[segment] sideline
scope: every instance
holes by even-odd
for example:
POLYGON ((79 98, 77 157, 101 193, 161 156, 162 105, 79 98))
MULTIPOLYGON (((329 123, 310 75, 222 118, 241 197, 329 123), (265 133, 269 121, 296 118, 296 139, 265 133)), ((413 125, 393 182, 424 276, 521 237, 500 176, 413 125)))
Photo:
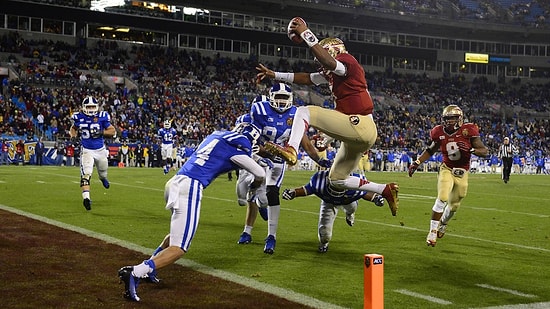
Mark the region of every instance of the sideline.
MULTIPOLYGON (((200 264, 188 259, 180 259, 174 263, 202 273, 210 275, 248 287, 257 290, 271 294, 297 303, 315 308, 324 309, 343 309, 346 307, 341 307, 333 304, 327 303, 309 296, 254 280, 231 273, 216 269, 200 264)), ((91 237, 135 251, 148 255, 154 250, 115 238, 110 236, 85 229, 40 216, 4 205, 0 204, 0 209, 43 222, 61 228, 82 234, 82 235, 91 237)))

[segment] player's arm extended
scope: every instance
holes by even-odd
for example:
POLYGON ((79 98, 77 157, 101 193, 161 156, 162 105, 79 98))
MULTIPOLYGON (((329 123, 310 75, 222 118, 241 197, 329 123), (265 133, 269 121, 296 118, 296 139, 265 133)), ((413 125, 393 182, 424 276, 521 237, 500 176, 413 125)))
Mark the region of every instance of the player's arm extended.
POLYGON ((71 138, 76 138, 78 135, 78 128, 76 126, 73 125, 70 127, 69 134, 71 138))
POLYGON ((487 157, 489 152, 488 149, 483 143, 480 137, 478 136, 476 137, 472 137, 471 140, 472 148, 471 153, 477 156, 482 157, 487 157))
POLYGON ((114 126, 112 124, 103 131, 103 136, 105 137, 109 137, 109 138, 117 136, 116 135, 116 130, 114 126))
POLYGON ((436 143, 432 141, 432 142, 421 154, 417 159, 415 162, 416 163, 419 165, 420 164, 423 162, 427 161, 435 152, 437 152, 440 146, 439 143, 436 143))
POLYGON ((283 193, 282 194, 282 198, 286 200, 291 200, 297 197, 301 197, 309 195, 309 194, 305 187, 303 185, 302 187, 298 187, 293 189, 284 189, 283 193))
POLYGON ((236 155, 232 156, 230 160, 240 167, 246 170, 254 175, 255 179, 251 187, 256 188, 260 186, 265 178, 265 169, 262 167, 255 161, 250 157, 246 155, 236 155))

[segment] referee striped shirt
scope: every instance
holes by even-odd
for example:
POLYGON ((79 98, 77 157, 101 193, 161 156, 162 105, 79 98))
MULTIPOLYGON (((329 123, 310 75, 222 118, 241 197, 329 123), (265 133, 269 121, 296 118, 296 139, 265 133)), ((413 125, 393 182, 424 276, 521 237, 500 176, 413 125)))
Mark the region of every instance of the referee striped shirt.
POLYGON ((514 157, 512 156, 518 152, 518 151, 516 147, 514 145, 510 144, 506 145, 504 144, 500 146, 499 151, 499 157, 502 158, 509 158, 514 157))

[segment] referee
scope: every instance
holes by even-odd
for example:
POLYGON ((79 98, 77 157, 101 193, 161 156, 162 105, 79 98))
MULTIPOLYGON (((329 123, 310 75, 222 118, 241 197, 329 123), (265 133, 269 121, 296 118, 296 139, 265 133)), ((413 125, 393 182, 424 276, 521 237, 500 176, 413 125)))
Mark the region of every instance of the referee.
POLYGON ((502 161, 502 178, 505 184, 509 181, 512 165, 513 160, 513 156, 519 152, 516 147, 510 143, 509 137, 504 137, 503 144, 499 148, 498 156, 502 161))

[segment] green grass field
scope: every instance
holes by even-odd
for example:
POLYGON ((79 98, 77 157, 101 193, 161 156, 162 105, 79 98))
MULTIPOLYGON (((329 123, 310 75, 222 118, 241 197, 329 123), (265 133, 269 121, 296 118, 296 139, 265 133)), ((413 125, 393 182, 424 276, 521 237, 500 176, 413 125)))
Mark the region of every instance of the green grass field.
MULTIPOLYGON (((534 303, 543 303, 540 308, 550 308, 550 198, 547 194, 550 187, 550 177, 534 175, 512 175, 510 183, 504 185, 499 175, 471 174, 468 194, 461 207, 449 225, 447 235, 433 248, 426 246, 425 241, 436 190, 436 173, 416 173, 412 179, 404 173, 370 173, 368 179, 381 183, 393 181, 400 183, 400 209, 397 217, 392 217, 387 206, 380 208, 369 202, 361 201, 354 227, 347 226, 341 212, 336 220, 329 252, 323 255, 317 252, 317 226, 319 201, 315 196, 282 202, 276 251, 272 256, 263 253, 263 241, 267 232, 266 222, 259 218, 253 231, 253 244, 236 245, 243 228, 245 208, 237 205, 235 195, 235 179, 230 183, 224 174, 204 191, 201 219, 196 236, 185 259, 307 295, 332 304, 353 308, 363 308, 363 256, 369 252, 385 256, 385 308, 535 308, 534 303)), ((103 189, 95 171, 92 186, 92 211, 86 212, 81 202, 78 168, 64 167, 1 166, 0 171, 0 204, 107 235, 148 248, 155 248, 168 231, 170 212, 164 209, 163 193, 165 180, 170 176, 164 176, 161 169, 113 168, 109 170, 110 190, 103 189)), ((294 187, 307 183, 312 172, 288 171, 282 188, 294 187)), ((131 265, 140 261, 127 261, 131 265)))

